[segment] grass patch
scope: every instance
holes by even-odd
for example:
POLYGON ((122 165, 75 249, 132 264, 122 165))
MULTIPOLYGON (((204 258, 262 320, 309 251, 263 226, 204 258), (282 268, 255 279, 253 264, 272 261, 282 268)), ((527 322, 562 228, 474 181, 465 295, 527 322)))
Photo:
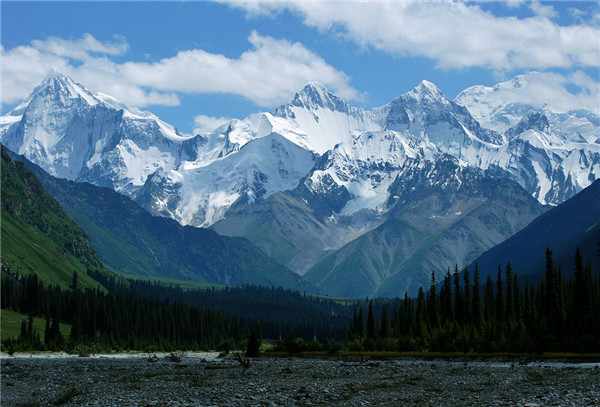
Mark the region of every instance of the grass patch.
POLYGON ((49 237, 37 229, 15 220, 9 216, 1 214, 1 245, 2 259, 5 265, 18 272, 25 275, 35 272, 40 280, 48 284, 57 285, 66 290, 72 281, 73 272, 77 270, 79 284, 83 287, 90 288, 103 287, 88 275, 84 265, 72 255, 63 253, 63 249, 49 237))
MULTIPOLYGON (((21 324, 23 320, 27 320, 28 316, 13 310, 3 309, 0 312, 0 318, 1 322, 0 327, 2 335, 2 339, 13 338, 17 338, 20 333, 21 324)), ((44 337, 45 319, 37 317, 34 317, 33 324, 42 339, 44 337)), ((59 325, 61 334, 66 338, 68 338, 72 325, 60 323, 59 325)))
POLYGON ((209 288, 222 289, 228 286, 223 285, 215 284, 199 281, 183 280, 168 278, 157 277, 147 276, 139 276, 135 275, 121 274, 128 279, 152 282, 159 283, 166 285, 171 285, 178 286, 183 289, 205 289, 209 288))

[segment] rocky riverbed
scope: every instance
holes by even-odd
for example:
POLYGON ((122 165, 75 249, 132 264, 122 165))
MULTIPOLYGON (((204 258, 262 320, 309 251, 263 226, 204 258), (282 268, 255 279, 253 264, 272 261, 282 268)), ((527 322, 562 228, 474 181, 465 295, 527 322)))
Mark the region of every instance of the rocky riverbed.
POLYGON ((219 359, 211 355, 182 355, 180 360, 163 355, 150 359, 147 354, 133 357, 1 357, 1 406, 71 405, 86 406, 435 406, 600 406, 600 363, 571 364, 554 362, 489 360, 485 361, 392 359, 378 360, 354 357, 286 358, 264 357, 252 359, 247 369, 231 356, 219 359))

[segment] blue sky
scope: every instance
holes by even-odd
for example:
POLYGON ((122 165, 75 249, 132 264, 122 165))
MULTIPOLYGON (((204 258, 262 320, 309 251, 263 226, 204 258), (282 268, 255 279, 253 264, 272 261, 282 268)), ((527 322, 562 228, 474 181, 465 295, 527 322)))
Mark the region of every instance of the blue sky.
POLYGON ((582 107, 593 108, 599 104, 600 60, 600 11, 598 2, 545 2, 513 0, 509 2, 307 2, 140 2, 1 2, 2 83, 2 113, 10 110, 34 88, 54 66, 93 91, 107 93, 130 105, 151 111, 186 133, 216 125, 221 118, 244 117, 253 112, 269 110, 288 101, 309 81, 319 81, 353 105, 368 108, 382 105, 416 86, 423 78, 433 82, 451 99, 471 85, 491 86, 520 74, 530 75, 532 71, 553 75, 547 83, 549 98, 557 87, 567 90, 582 107))

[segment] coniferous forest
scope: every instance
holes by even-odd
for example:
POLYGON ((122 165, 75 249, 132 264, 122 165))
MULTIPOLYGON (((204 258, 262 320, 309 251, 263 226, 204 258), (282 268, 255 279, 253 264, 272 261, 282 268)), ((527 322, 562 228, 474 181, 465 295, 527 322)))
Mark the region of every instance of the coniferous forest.
POLYGON ((462 352, 506 352, 535 353, 565 351, 587 353, 600 351, 600 290, 600 278, 592 273, 591 262, 584 263, 579 250, 575 253, 573 271, 565 273, 554 265, 551 249, 547 249, 545 254, 546 264, 544 279, 534 286, 526 279, 523 284, 508 262, 504 269, 499 267, 495 281, 489 275, 485 282, 480 281, 480 274, 477 266, 472 272, 465 268, 460 274, 457 267, 452 274, 449 269, 443 280, 438 284, 433 273, 429 291, 420 289, 417 298, 406 297, 392 301, 370 301, 355 310, 352 323, 348 332, 348 340, 350 349, 417 351, 462 352))
POLYGON ((2 308, 15 310, 28 315, 28 320, 22 323, 20 336, 15 339, 3 339, 3 346, 7 349, 45 349, 52 350, 75 349, 79 344, 94 349, 134 349, 139 350, 216 349, 221 341, 228 340, 237 343, 249 335, 246 325, 233 318, 225 316, 221 312, 189 306, 177 301, 163 301, 153 298, 141 298, 123 289, 115 295, 99 290, 79 289, 75 273, 71 288, 67 290, 54 286, 48 287, 39 281, 35 273, 27 276, 2 276, 2 308), (43 317, 46 321, 46 328, 43 336, 32 327, 32 317, 43 317), (65 339, 58 330, 58 322, 71 324, 70 336, 65 339))
POLYGON ((574 256, 573 270, 565 273, 554 264, 551 250, 547 248, 545 278, 534 286, 512 271, 510 263, 499 269, 495 280, 490 276, 482 283, 478 268, 449 271, 439 283, 432 272, 430 290, 420 289, 416 298, 363 300, 351 302, 341 302, 309 296, 289 290, 248 286, 201 290, 188 290, 146 282, 117 280, 102 274, 93 275, 107 290, 83 288, 78 286, 76 273, 69 289, 44 285, 35 274, 25 276, 3 270, 1 308, 15 310, 27 315, 18 338, 5 338, 2 345, 6 349, 74 349, 80 345, 95 349, 134 349, 139 350, 210 349, 240 347, 251 335, 279 339, 277 349, 281 351, 338 350, 343 347, 351 351, 373 350, 402 351, 473 352, 489 353, 502 352, 535 353, 563 351, 586 353, 600 351, 600 344, 595 338, 600 337, 600 277, 592 272, 592 262, 584 262, 578 249, 574 256), (46 318, 46 328, 42 334, 33 328, 32 317, 46 318), (71 324, 70 336, 65 337, 59 332, 58 323, 71 324))

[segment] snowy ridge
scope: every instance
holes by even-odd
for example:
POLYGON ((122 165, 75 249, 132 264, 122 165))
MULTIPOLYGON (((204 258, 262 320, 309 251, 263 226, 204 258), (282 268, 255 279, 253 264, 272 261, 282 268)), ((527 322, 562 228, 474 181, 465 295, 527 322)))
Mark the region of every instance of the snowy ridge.
POLYGON ((27 157, 55 176, 75 180, 88 181, 98 185, 111 187, 118 191, 131 195, 143 185, 149 175, 160 169, 172 169, 187 155, 179 148, 174 149, 174 143, 189 140, 189 136, 180 135, 176 129, 150 113, 131 109, 110 96, 102 94, 95 95, 67 76, 57 71, 51 71, 24 103, 2 118, 1 137, 5 146, 27 157))
POLYGON ((290 142, 277 133, 249 141, 238 153, 225 156, 206 165, 190 162, 183 162, 178 168, 162 174, 155 174, 140 193, 143 203, 151 196, 152 211, 174 218, 184 225, 189 224, 196 226, 208 226, 223 218, 226 211, 239 200, 249 203, 265 198, 276 192, 293 189, 304 175, 314 166, 315 156, 310 152, 290 142), (170 194, 164 191, 177 191, 176 199, 170 194))
POLYGON ((128 107, 108 95, 92 93, 63 74, 54 71, 36 88, 25 102, 0 119, 1 141, 10 149, 24 155, 56 176, 110 187, 133 198, 152 212, 174 218, 183 224, 209 226, 226 216, 229 209, 264 199, 277 192, 294 189, 302 182, 314 194, 336 193, 335 211, 343 216, 366 210, 383 213, 387 210, 390 185, 412 167, 421 168, 447 154, 468 165, 487 171, 489 176, 513 178, 542 203, 558 204, 582 189, 600 176, 600 118, 590 111, 561 112, 549 107, 537 108, 515 100, 502 101, 503 89, 510 89, 512 96, 527 85, 522 76, 492 88, 474 87, 465 90, 452 102, 433 83, 425 81, 387 105, 368 110, 352 107, 316 82, 311 82, 288 103, 270 112, 253 114, 242 120, 235 119, 204 135, 183 135, 153 114, 128 107))
POLYGON ((465 90, 458 95, 455 102, 465 106, 477 120, 487 127, 505 132, 508 141, 498 147, 486 146, 477 152, 477 161, 467 160, 472 164, 484 169, 490 169, 498 175, 513 178, 527 189, 539 202, 557 205, 588 186, 596 179, 600 178, 600 117, 595 113, 590 111, 574 110, 564 111, 547 103, 540 105, 531 104, 527 91, 528 83, 526 76, 518 76, 509 81, 498 84, 493 87, 474 86, 465 90))

